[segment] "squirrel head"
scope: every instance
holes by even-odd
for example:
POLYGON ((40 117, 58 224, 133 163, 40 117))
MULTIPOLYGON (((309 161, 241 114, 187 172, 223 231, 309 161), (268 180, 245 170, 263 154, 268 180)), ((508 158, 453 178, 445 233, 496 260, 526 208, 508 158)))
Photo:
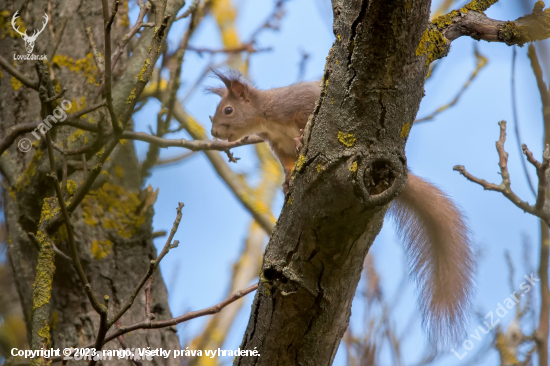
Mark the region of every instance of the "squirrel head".
POLYGON ((235 141, 245 136, 260 132, 260 124, 259 120, 262 115, 260 105, 260 92, 255 88, 244 80, 241 74, 237 72, 231 71, 225 74, 214 69, 213 73, 225 84, 225 87, 213 87, 207 88, 207 91, 218 95, 222 98, 216 109, 214 117, 210 117, 212 124, 212 128, 211 132, 214 137, 230 141, 235 141))

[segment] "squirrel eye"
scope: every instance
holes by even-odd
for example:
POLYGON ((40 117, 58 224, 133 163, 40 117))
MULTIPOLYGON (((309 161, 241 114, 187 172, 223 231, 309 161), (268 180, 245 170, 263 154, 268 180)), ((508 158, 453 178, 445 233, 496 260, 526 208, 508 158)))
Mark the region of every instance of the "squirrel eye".
POLYGON ((226 107, 224 111, 225 114, 228 115, 232 113, 233 113, 233 108, 231 107, 226 107))

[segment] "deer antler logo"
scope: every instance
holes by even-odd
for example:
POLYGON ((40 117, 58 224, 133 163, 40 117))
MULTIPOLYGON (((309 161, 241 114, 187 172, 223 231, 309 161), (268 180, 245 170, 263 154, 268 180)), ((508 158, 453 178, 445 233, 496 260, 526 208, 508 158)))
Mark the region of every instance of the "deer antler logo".
POLYGON ((12 18, 12 26, 15 31, 22 36, 25 43, 25 47, 28 54, 32 53, 34 46, 36 40, 39 34, 44 30, 46 25, 47 25, 49 19, 47 15, 48 14, 44 14, 45 21, 41 30, 40 31, 36 30, 34 30, 33 34, 30 36, 27 35, 26 31, 23 33, 19 31, 19 27, 16 28, 16 26, 15 22, 18 16, 18 11, 16 11, 12 18))

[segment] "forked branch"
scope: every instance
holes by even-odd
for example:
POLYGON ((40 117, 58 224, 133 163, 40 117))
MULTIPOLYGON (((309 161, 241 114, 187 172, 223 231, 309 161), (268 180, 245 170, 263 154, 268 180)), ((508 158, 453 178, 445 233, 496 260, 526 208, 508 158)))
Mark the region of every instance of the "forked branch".
POLYGON ((452 169, 459 172, 469 180, 480 185, 486 190, 496 191, 501 193, 513 203, 524 211, 541 218, 546 224, 550 226, 550 216, 549 203, 546 197, 546 193, 548 189, 548 172, 550 165, 550 146, 546 145, 543 155, 543 162, 541 163, 536 160, 531 152, 528 150, 526 145, 522 145, 523 151, 530 163, 536 168, 539 181, 537 198, 535 205, 531 205, 523 200, 512 191, 510 176, 508 169, 508 153, 504 150, 504 145, 506 138, 506 121, 499 122, 500 128, 500 137, 496 144, 499 157, 499 164, 502 177, 502 181, 499 185, 487 182, 486 180, 478 178, 467 172, 464 166, 460 165, 456 166, 452 169))

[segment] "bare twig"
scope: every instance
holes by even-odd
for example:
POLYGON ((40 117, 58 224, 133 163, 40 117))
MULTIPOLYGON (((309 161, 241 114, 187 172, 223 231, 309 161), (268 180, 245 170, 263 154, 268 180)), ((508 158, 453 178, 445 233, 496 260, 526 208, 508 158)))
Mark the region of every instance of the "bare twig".
POLYGON ((67 90, 67 88, 63 88, 60 92, 49 98, 44 101, 47 103, 48 103, 55 100, 59 99, 64 95, 67 90))
POLYGON ((228 298, 220 303, 211 307, 196 311, 192 311, 178 317, 167 320, 154 321, 146 320, 127 327, 122 327, 113 333, 106 336, 105 343, 119 336, 138 329, 154 329, 163 328, 176 325, 196 318, 208 315, 212 315, 220 312, 223 308, 250 293, 258 289, 258 284, 255 284, 245 289, 238 291, 228 298))
POLYGON ((72 261, 81 282, 93 308, 99 314, 106 314, 107 310, 105 306, 98 301, 89 283, 80 261, 74 236, 73 225, 60 187, 55 169, 55 161, 51 139, 48 131, 46 134, 46 140, 51 171, 50 176, 53 180, 56 193, 68 236, 72 257, 72 261))
MULTIPOLYGON (((104 344, 125 334, 138 329, 155 329, 164 328, 176 325, 199 317, 216 314, 217 313, 227 306, 259 288, 257 283, 247 288, 236 292, 231 296, 225 300, 211 307, 196 311, 192 311, 178 317, 167 320, 155 321, 148 319, 130 326, 126 327, 123 326, 106 336, 104 340, 104 344)), ((52 363, 62 361, 62 357, 52 357, 50 359, 52 363)), ((94 344, 88 344, 82 348, 88 348, 93 347, 94 344)))
MULTIPOLYGON (((100 110, 100 116, 97 127, 97 131, 98 133, 96 138, 92 144, 75 149, 69 150, 66 147, 65 140, 64 143, 64 147, 60 147, 60 146, 54 143, 53 147, 65 156, 74 155, 83 155, 83 164, 85 158, 84 154, 92 150, 97 149, 103 144, 104 134, 103 124, 105 116, 100 110)), ((84 167, 85 175, 87 172, 86 167, 84 167)), ((83 146, 85 140, 81 139, 83 146)))
POLYGON ((523 153, 526 155, 528 162, 532 164, 536 169, 537 174, 539 182, 538 187, 537 198, 535 206, 536 209, 541 210, 544 208, 546 201, 546 193, 548 189, 548 183, 547 171, 550 166, 550 146, 546 144, 543 154, 543 162, 541 163, 537 161, 534 157, 532 153, 524 143, 522 146, 523 153))
POLYGON ((56 30, 56 33, 49 50, 48 50, 47 54, 47 58, 48 60, 52 60, 54 56, 61 41, 61 39, 64 33, 65 28, 69 19, 69 15, 64 15, 61 20, 60 25, 56 30))
POLYGON ((134 25, 130 30, 118 43, 117 47, 114 52, 112 56, 112 63, 111 70, 113 70, 119 58, 122 54, 125 48, 128 43, 142 27, 152 27, 155 25, 152 23, 144 23, 143 20, 149 9, 146 5, 140 7, 140 12, 136 21, 134 25))
POLYGON ((122 133, 122 129, 116 116, 112 102, 112 95, 111 76, 112 72, 111 63, 111 27, 118 10, 119 2, 115 0, 113 11, 109 17, 109 9, 107 0, 102 0, 104 24, 104 50, 105 70, 104 74, 105 96, 107 107, 113 128, 116 134, 122 133))
POLYGON ((481 70, 486 66, 488 61, 486 57, 482 55, 475 49, 474 53, 477 61, 477 64, 475 69, 472 73, 470 77, 467 81, 462 87, 456 95, 454 99, 450 102, 440 107, 433 112, 427 116, 416 120, 414 123, 415 124, 432 120, 441 113, 457 104, 458 101, 468 88, 481 70))
MULTIPOLYGON (((62 189, 65 193, 67 190, 67 181, 68 169, 67 156, 64 154, 62 154, 62 189)), ((63 149, 66 150, 68 145, 66 141, 63 141, 63 149)))
POLYGON ((299 64, 299 68, 298 75, 296 81, 298 82, 303 81, 306 73, 306 69, 310 56, 309 54, 302 50, 301 53, 301 59, 299 64))
POLYGON ((167 139, 158 137, 147 133, 139 132, 124 131, 122 135, 123 140, 124 139, 144 141, 162 148, 173 147, 179 147, 186 148, 193 151, 208 150, 212 150, 225 151, 232 148, 264 142, 260 137, 255 135, 247 136, 233 142, 230 142, 218 140, 196 140, 174 139, 167 139))
POLYGON ((197 52, 200 56, 204 53, 212 54, 223 53, 236 53, 245 52, 252 53, 267 52, 273 50, 270 47, 266 48, 256 48, 251 44, 245 44, 239 46, 217 49, 205 48, 201 48, 190 46, 187 47, 187 50, 197 52))
POLYGON ((35 90, 38 90, 38 81, 32 79, 26 76, 19 71, 13 66, 4 58, 0 55, 0 66, 1 66, 14 77, 22 83, 28 87, 29 87, 35 90))
POLYGON ((152 279, 150 278, 147 282, 144 289, 145 293, 146 300, 145 305, 145 314, 146 318, 152 316, 154 317, 154 315, 151 311, 150 305, 151 301, 151 291, 152 279))
POLYGON ((181 201, 178 205, 176 218, 174 222, 173 227, 167 240, 162 250, 156 260, 150 262, 150 265, 148 270, 134 290, 132 294, 128 300, 114 316, 108 322, 108 327, 111 327, 132 305, 135 299, 139 293, 142 288, 149 279, 161 261, 170 249, 177 247, 180 242, 176 241, 172 242, 174 236, 181 220, 182 214, 182 209, 184 205, 181 201))
MULTIPOLYGON (((117 340, 123 349, 127 349, 129 348, 127 343, 123 335, 121 335, 117 337, 117 340)), ((141 361, 135 360, 132 356, 131 361, 137 366, 141 366, 143 365, 141 361)), ((119 319, 116 324, 119 327, 119 329, 122 325, 119 319)))
POLYGON ((194 151, 190 151, 192 152, 187 152, 174 157, 169 158, 161 159, 156 162, 155 167, 158 167, 176 163, 184 160, 190 157, 195 155, 197 153, 194 151))
MULTIPOLYGON (((169 130, 173 114, 173 111, 177 96, 177 91, 179 88, 183 62, 185 53, 190 39, 202 17, 197 15, 197 6, 195 10, 192 14, 189 24, 178 48, 171 58, 170 63, 173 63, 170 72, 170 76, 166 92, 168 96, 167 100, 163 101, 161 108, 157 116, 157 126, 155 135, 161 139, 169 130), (164 115, 164 121, 162 118, 164 115)), ((141 175, 144 177, 149 175, 149 171, 157 162, 159 154, 159 147, 156 145, 150 145, 146 157, 141 166, 141 175)))
MULTIPOLYGON (((511 186, 510 177, 507 164, 508 162, 508 155, 504 149, 504 143, 506 139, 506 122, 504 121, 499 122, 500 128, 500 137, 496 144, 499 157, 499 162, 502 178, 502 183, 498 185, 490 183, 482 179, 477 178, 466 171, 465 167, 460 165, 456 166, 452 169, 459 172, 469 180, 480 185, 485 189, 500 192, 513 203, 524 211, 534 215, 542 219, 548 225, 550 225, 550 211, 538 206, 539 199, 537 197, 537 204, 534 206, 529 205, 527 202, 523 201, 512 191, 511 186)), ((545 148, 545 159, 550 159, 550 148, 545 148)), ((546 166, 545 170, 547 170, 548 162, 546 166)))
MULTIPOLYGON (((517 146, 520 151, 520 158, 525 175, 528 182, 529 187, 536 198, 535 188, 528 171, 527 166, 524 159, 521 155, 522 150, 521 145, 521 139, 519 127, 519 121, 517 113, 516 87, 515 82, 516 56, 516 48, 514 45, 513 50, 512 66, 511 75, 511 79, 512 109, 514 122, 514 126, 517 146)), ((528 50, 531 50, 532 45, 530 45, 528 50)), ((541 90, 541 96, 544 99, 543 95, 541 90)), ((535 69, 533 66, 533 70, 535 69)), ((542 70, 541 73, 542 76, 542 70)))
MULTIPOLYGON (((55 254, 59 256, 59 257, 72 263, 72 258, 70 257, 60 250, 58 248, 50 237, 46 234, 45 233, 46 238, 50 243, 55 254)), ((27 232, 28 235, 37 247, 39 249, 41 244, 39 240, 32 232, 27 232)))
POLYGON ((197 10, 201 0, 194 0, 193 2, 187 10, 183 13, 180 16, 176 17, 174 21, 177 21, 186 18, 197 10))
MULTIPOLYGON (((18 124, 9 128, 6 133, 6 134, 0 141, 0 155, 8 148, 11 146, 17 137, 24 134, 35 130, 42 121, 35 121, 37 122, 24 123, 18 124)), ((96 131, 98 126, 88 123, 82 123, 78 121, 78 118, 85 114, 89 113, 105 105, 103 101, 101 103, 85 108, 79 111, 68 115, 65 121, 59 121, 56 125, 62 125, 64 124, 73 126, 78 128, 82 128, 89 131, 89 130, 96 131)))

